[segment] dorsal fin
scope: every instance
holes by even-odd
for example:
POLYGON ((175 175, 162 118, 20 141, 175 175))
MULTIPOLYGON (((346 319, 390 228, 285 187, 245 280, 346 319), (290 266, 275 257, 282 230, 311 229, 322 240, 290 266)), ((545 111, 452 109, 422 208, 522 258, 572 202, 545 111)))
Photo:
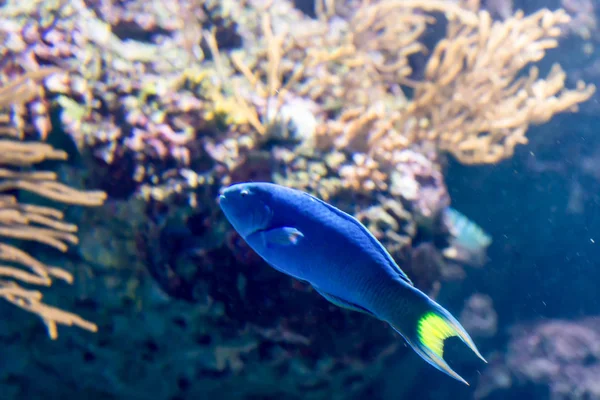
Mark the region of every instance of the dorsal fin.
POLYGON ((398 273, 399 277, 412 286, 414 286, 414 284, 402 269, 397 264, 385 248, 372 234, 361 222, 349 214, 306 192, 300 192, 318 202, 324 206, 329 210, 338 216, 350 222, 361 229, 376 248, 380 249, 385 258, 388 262, 389 266, 398 273))

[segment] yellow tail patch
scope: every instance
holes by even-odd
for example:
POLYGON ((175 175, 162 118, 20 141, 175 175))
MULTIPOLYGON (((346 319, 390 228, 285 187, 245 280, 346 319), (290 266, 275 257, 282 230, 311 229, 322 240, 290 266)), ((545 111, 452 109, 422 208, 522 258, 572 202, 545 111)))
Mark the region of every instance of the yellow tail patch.
POLYGON ((440 358, 443 358, 444 346, 444 340, 453 336, 459 336, 457 332, 441 317, 433 312, 429 312, 419 319, 417 327, 417 331, 419 340, 422 344, 440 358))

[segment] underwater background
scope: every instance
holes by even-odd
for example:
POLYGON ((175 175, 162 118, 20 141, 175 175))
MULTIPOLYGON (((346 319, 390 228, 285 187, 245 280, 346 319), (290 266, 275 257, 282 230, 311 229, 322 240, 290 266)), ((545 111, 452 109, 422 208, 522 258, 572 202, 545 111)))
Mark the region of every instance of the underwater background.
POLYGON ((600 154, 598 85, 600 64, 594 48, 600 44, 598 0, 10 0, 0 2, 0 343, 0 400, 7 399, 361 399, 600 399, 600 213, 600 154), (488 361, 486 365, 449 338, 445 358, 471 385, 465 386, 425 364, 385 322, 332 305, 309 286, 269 267, 230 226, 218 206, 218 196, 230 183, 264 180, 304 190, 355 216, 380 240, 414 284, 458 317, 488 361))

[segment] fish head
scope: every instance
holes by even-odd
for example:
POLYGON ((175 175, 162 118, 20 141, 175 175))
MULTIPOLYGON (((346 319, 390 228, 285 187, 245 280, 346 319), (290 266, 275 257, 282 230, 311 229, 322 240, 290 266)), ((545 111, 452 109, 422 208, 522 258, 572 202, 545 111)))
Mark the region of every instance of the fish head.
POLYGON ((270 205, 273 194, 269 184, 253 183, 239 183, 230 186, 223 191, 219 198, 219 204, 226 217, 240 235, 245 238, 255 232, 269 228, 271 222, 273 217, 273 212, 270 205))

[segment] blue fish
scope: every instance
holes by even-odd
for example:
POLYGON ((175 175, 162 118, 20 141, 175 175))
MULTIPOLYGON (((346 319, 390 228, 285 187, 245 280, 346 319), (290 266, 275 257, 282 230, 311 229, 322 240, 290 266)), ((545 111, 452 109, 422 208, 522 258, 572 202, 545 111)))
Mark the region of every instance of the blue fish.
POLYGON ((251 248, 276 270, 309 283, 324 297, 335 305, 368 314, 390 324, 425 361, 454 378, 468 385, 443 359, 445 338, 457 336, 480 358, 485 362, 468 333, 451 314, 417 288, 378 241, 360 222, 350 215, 305 192, 270 183, 239 183, 225 189, 219 199, 220 206, 229 221, 251 248))

